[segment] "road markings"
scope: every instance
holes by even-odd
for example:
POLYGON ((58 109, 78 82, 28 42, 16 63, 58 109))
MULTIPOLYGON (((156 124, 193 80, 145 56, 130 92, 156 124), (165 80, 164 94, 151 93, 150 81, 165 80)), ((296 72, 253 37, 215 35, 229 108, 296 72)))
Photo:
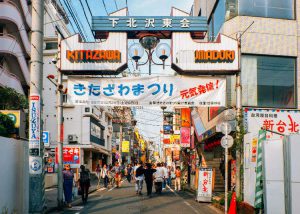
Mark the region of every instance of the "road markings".
POLYGON ((191 208, 194 212, 198 214, 199 212, 198 213, 197 209, 194 208, 190 203, 186 201, 181 197, 179 196, 181 195, 177 194, 178 193, 174 191, 171 187, 167 185, 167 186, 172 193, 173 193, 178 197, 182 198, 183 202, 184 200, 184 204, 185 204, 191 208))
POLYGON ((97 192, 103 191, 104 190, 108 188, 103 188, 105 187, 98 189, 97 192))
POLYGON ((58 188, 48 188, 50 189, 45 189, 45 192, 51 191, 56 189, 58 188))
MULTIPOLYGON (((108 190, 108 192, 109 192, 116 188, 116 186, 114 186, 114 187, 108 190)), ((124 181, 126 180, 121 180, 121 185, 124 181)))

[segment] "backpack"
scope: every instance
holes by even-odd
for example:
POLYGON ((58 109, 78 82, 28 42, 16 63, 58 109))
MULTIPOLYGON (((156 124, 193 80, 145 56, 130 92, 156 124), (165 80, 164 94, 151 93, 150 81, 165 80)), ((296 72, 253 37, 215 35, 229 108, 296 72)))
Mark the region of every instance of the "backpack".
POLYGON ((144 171, 142 166, 141 166, 137 168, 136 171, 136 177, 140 177, 139 176, 143 175, 144 171))
POLYGON ((90 175, 88 171, 86 170, 84 170, 84 171, 80 173, 80 182, 85 183, 89 182, 90 180, 90 175))

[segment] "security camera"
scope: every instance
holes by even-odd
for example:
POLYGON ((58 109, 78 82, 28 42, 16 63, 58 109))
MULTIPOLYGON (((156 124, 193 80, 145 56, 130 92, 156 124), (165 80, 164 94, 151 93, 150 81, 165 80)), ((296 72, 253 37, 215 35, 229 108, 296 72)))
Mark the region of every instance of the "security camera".
POLYGON ((57 62, 57 58, 52 58, 52 60, 51 60, 53 64, 56 64, 57 62))

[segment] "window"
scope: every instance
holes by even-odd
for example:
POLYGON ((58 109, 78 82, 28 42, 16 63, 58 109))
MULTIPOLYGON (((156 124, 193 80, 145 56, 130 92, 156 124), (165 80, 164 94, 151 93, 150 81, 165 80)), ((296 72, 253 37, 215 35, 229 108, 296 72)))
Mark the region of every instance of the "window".
POLYGON ((296 106, 295 74, 296 70, 296 59, 287 57, 264 56, 244 55, 242 57, 242 71, 243 101, 243 105, 246 106, 268 107, 285 108, 295 108, 296 106))
POLYGON ((47 42, 46 45, 46 50, 49 50, 58 49, 58 43, 56 42, 47 42))
POLYGON ((5 26, 4 24, 0 24, 0 35, 3 34, 4 34, 4 30, 5 26))
POLYGON ((262 17, 278 18, 287 19, 293 19, 295 18, 294 13, 294 0, 239 0, 239 15, 255 16, 262 17))
POLYGON ((63 103, 67 103, 68 99, 68 98, 67 94, 63 94, 63 103))

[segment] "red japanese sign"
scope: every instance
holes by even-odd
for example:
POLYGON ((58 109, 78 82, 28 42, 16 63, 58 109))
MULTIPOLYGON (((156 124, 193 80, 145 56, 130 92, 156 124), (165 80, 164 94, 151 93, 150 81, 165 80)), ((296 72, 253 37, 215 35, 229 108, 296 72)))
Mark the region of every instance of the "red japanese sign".
MULTIPOLYGON (((280 110, 272 109, 268 110, 262 109, 250 109, 246 108, 245 111, 245 123, 247 131, 253 133, 258 133, 259 129, 263 128, 280 133, 286 135, 294 133, 298 133, 300 129, 299 125, 300 123, 300 111, 280 110)), ((274 137, 279 138, 279 135, 268 132, 266 137, 269 139, 274 137)))
MULTIPOLYGON (((63 163, 66 164, 71 164, 71 167, 79 167, 80 163, 80 148, 67 147, 63 147, 63 163)), ((56 148, 55 151, 55 157, 56 165, 58 162, 58 148, 56 148)))
POLYGON ((190 128, 186 127, 181 127, 180 131, 181 139, 181 147, 190 147, 191 136, 190 132, 190 128))
POLYGON ((212 173, 213 173, 212 169, 208 168, 200 168, 199 173, 198 187, 197 200, 200 201, 211 201, 212 193, 212 173))

